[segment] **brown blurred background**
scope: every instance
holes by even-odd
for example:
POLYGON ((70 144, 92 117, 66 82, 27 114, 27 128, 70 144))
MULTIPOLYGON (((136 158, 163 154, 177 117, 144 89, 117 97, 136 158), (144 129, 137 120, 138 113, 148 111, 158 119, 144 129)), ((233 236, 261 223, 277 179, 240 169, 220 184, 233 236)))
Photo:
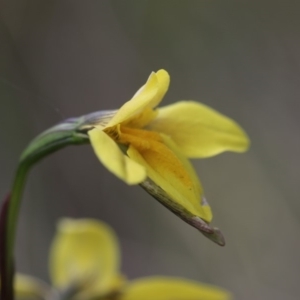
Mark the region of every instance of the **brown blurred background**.
POLYGON ((133 1, 25 0, 1 0, 0 5, 0 141, 0 194, 1 200, 9 188, 20 152, 34 136, 63 119, 103 109, 117 108, 130 98, 145 81, 151 71, 165 68, 170 72, 172 83, 163 104, 192 99, 209 105, 235 119, 246 129, 252 140, 251 150, 243 155, 227 153, 211 159, 194 161, 214 212, 214 224, 221 228, 228 242, 225 248, 218 247, 168 211, 138 187, 128 187, 100 165, 89 146, 70 147, 51 156, 34 168, 30 175, 23 200, 17 246, 17 270, 48 280, 47 262, 48 250, 55 228, 55 222, 62 216, 99 218, 109 223, 120 235, 123 257, 122 270, 131 278, 157 274, 184 277, 218 285, 231 290, 238 299, 276 299, 299 300, 300 252, 299 150, 300 42, 300 3, 296 1, 263 1, 137 0, 133 1))

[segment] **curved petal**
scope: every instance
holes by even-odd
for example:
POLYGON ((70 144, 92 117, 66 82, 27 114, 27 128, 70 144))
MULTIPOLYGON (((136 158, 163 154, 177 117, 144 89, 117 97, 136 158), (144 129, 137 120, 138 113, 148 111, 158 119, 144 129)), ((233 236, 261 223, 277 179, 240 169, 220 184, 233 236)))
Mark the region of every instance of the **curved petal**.
POLYGON ((174 203, 179 205, 185 209, 191 214, 195 216, 198 216, 208 222, 211 221, 212 215, 209 207, 206 203, 202 206, 201 200, 202 189, 193 169, 185 157, 176 153, 164 143, 162 137, 152 132, 147 132, 147 131, 123 128, 124 133, 120 136, 125 138, 131 144, 127 151, 128 156, 141 165, 147 170, 147 175, 163 190, 167 193, 174 203))
POLYGON ((183 101, 159 109, 159 115, 149 126, 151 130, 164 133, 170 136, 179 147, 183 154, 192 158, 201 158, 213 156, 225 151, 243 152, 247 150, 249 146, 249 140, 246 134, 236 122, 203 104, 191 101, 183 101))
MULTIPOLYGON (((194 168, 190 162, 182 153, 178 147, 173 141, 171 138, 163 134, 161 134, 162 140, 163 138, 164 143, 178 158, 184 166, 184 167, 188 173, 193 183, 193 186, 196 192, 197 198, 198 199, 196 207, 199 209, 199 204, 200 206, 200 210, 203 212, 200 214, 205 216, 204 220, 205 219, 209 223, 212 219, 213 215, 212 214, 211 209, 204 195, 204 191, 198 176, 194 168)), ((197 216, 200 216, 199 212, 197 216)))
POLYGON ((168 73, 164 70, 160 70, 156 73, 152 72, 149 77, 145 85, 138 90, 131 100, 127 102, 119 109, 114 117, 110 121, 107 125, 107 127, 111 127, 116 125, 127 121, 133 118, 143 112, 144 109, 156 107, 161 101, 165 94, 168 89, 170 79, 168 73))
POLYGON ((116 143, 103 131, 96 128, 88 132, 90 139, 91 144, 94 150, 96 155, 105 167, 115 175, 124 181, 128 184, 137 184, 143 181, 146 177, 146 172, 144 168, 123 154, 116 143))
POLYGON ((110 290, 115 284, 115 280, 118 275, 120 259, 119 246, 117 238, 111 228, 105 224, 96 220, 88 219, 81 219, 77 220, 69 219, 64 219, 59 223, 57 233, 51 247, 49 264, 51 278, 55 287, 62 289, 69 287, 75 284, 81 285, 92 292, 99 291, 99 294, 103 294, 110 290))
POLYGON ((228 300, 232 299, 230 293, 218 287, 217 287, 188 280, 178 279, 180 278, 156 277, 150 277, 133 281, 128 287, 120 298, 120 300, 167 300, 211 300, 228 300))
POLYGON ((158 71, 157 70, 156 74, 158 82, 158 91, 156 97, 153 99, 152 100, 150 104, 149 102, 149 107, 154 108, 161 102, 164 96, 168 90, 170 82, 170 77, 167 71, 163 69, 162 69, 158 71))

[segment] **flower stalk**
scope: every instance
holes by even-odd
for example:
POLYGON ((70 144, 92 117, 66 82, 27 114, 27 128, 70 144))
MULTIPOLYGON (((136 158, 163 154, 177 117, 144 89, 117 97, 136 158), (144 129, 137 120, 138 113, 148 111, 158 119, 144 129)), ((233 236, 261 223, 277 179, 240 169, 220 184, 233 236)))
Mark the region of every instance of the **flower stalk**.
POLYGON ((13 291, 13 278, 14 274, 13 265, 13 251, 15 242, 16 230, 22 196, 28 173, 33 165, 38 162, 43 158, 64 147, 70 145, 75 145, 88 143, 89 141, 86 135, 78 129, 85 123, 85 118, 80 118, 70 119, 51 128, 40 135, 32 141, 21 155, 10 195, 5 200, 2 205, 0 222, 1 224, 1 255, 1 299, 10 300, 14 300, 13 291))

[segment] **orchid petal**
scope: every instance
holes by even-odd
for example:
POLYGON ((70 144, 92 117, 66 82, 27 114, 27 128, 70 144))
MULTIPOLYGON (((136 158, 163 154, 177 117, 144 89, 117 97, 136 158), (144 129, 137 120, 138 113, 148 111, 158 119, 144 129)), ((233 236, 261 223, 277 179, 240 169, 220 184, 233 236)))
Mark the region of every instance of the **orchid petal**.
POLYGON ((168 300, 172 299, 181 300, 228 300, 232 299, 230 293, 218 287, 206 284, 194 282, 194 281, 179 279, 180 278, 157 277, 150 277, 136 280, 132 282, 125 291, 123 295, 121 295, 120 300, 154 300, 168 300))
POLYGON ((137 184, 143 181, 146 177, 146 172, 144 168, 123 154, 116 143, 103 131, 96 128, 88 132, 92 146, 97 156, 104 166, 115 175, 124 181, 128 184, 137 184))
POLYGON ((191 101, 183 101, 159 109, 159 116, 148 126, 151 130, 163 133, 169 135, 178 146, 184 155, 193 158, 203 158, 213 156, 225 151, 243 152, 247 150, 249 146, 249 140, 246 134, 236 122, 211 108, 203 104, 191 101))
POLYGON ((80 219, 76 220, 70 219, 64 219, 59 223, 57 233, 52 243, 50 254, 50 273, 53 283, 56 288, 65 289, 71 286, 77 285, 87 287, 91 293, 95 293, 95 289, 100 294, 106 294, 115 283, 115 279, 119 274, 120 257, 118 240, 113 231, 109 226, 99 221, 88 219, 80 219))
POLYGON ((149 133, 142 131, 131 129, 123 129, 125 133, 121 137, 126 135, 126 139, 130 141, 130 146, 127 151, 128 156, 146 169, 148 177, 164 190, 174 202, 184 208, 191 214, 195 216, 198 216, 208 222, 210 222, 212 217, 210 209, 208 205, 202 206, 201 200, 202 189, 193 169, 186 158, 178 153, 173 152, 163 141, 162 137, 158 134, 158 140, 155 140, 155 133, 149 133), (145 139, 147 134, 150 139, 145 139))
POLYGON ((119 109, 114 117, 110 121, 107 125, 107 127, 111 127, 124 122, 132 120, 136 117, 146 109, 149 108, 151 109, 155 107, 160 103, 168 89, 170 80, 169 75, 165 70, 160 70, 156 73, 152 72, 149 77, 145 85, 138 90, 131 100, 127 102, 119 109))

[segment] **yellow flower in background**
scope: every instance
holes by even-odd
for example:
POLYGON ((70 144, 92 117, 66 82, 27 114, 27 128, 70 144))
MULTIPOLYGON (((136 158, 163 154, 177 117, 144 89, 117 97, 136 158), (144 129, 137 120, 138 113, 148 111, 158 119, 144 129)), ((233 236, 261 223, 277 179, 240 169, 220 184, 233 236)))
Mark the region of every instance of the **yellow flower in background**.
POLYGON ((77 220, 69 219, 64 219, 58 224, 58 229, 51 246, 49 262, 50 275, 54 286, 59 289, 63 290, 74 284, 84 287, 86 284, 86 289, 89 295, 101 295, 109 293, 118 288, 125 282, 119 271, 120 267, 120 256, 118 240, 114 232, 109 226, 102 222, 90 219, 81 219, 77 220))
MULTIPOLYGON (((59 295, 65 294, 67 291, 69 296, 64 299, 83 300, 91 300, 95 299, 110 300, 168 300, 172 299, 181 300, 228 300, 232 298, 229 292, 217 287, 188 280, 177 278, 156 276, 143 278, 129 282, 125 278, 120 272, 120 256, 118 240, 113 230, 107 225, 96 220, 88 219, 81 219, 77 220, 69 219, 64 219, 59 223, 58 230, 51 245, 49 262, 50 272, 50 276, 54 286, 57 290, 56 299, 62 299, 59 295)), ((24 287, 24 282, 20 285, 16 282, 16 290, 18 295, 25 296, 17 292, 21 289, 27 291, 27 295, 31 294, 29 290, 33 287, 32 295, 37 295, 38 288, 32 279, 30 279, 29 285, 24 287)), ((40 298, 45 300, 45 293, 41 293, 40 298)), ((21 300, 27 297, 20 297, 21 300)))
POLYGON ((97 121, 92 124, 88 124, 90 141, 97 156, 106 168, 128 184, 140 184, 151 194, 163 204, 187 222, 200 230, 206 235, 219 244, 224 245, 223 237, 215 230, 208 226, 212 219, 212 212, 204 196, 201 184, 188 158, 204 158, 213 156, 225 151, 244 152, 249 148, 249 140, 247 136, 237 123, 205 105, 192 101, 181 101, 171 105, 160 108, 156 108, 163 98, 168 89, 170 80, 169 74, 164 70, 160 70, 151 74, 147 82, 137 92, 131 100, 127 102, 117 111, 110 111, 97 121), (217 232, 218 238, 208 236, 217 232))

